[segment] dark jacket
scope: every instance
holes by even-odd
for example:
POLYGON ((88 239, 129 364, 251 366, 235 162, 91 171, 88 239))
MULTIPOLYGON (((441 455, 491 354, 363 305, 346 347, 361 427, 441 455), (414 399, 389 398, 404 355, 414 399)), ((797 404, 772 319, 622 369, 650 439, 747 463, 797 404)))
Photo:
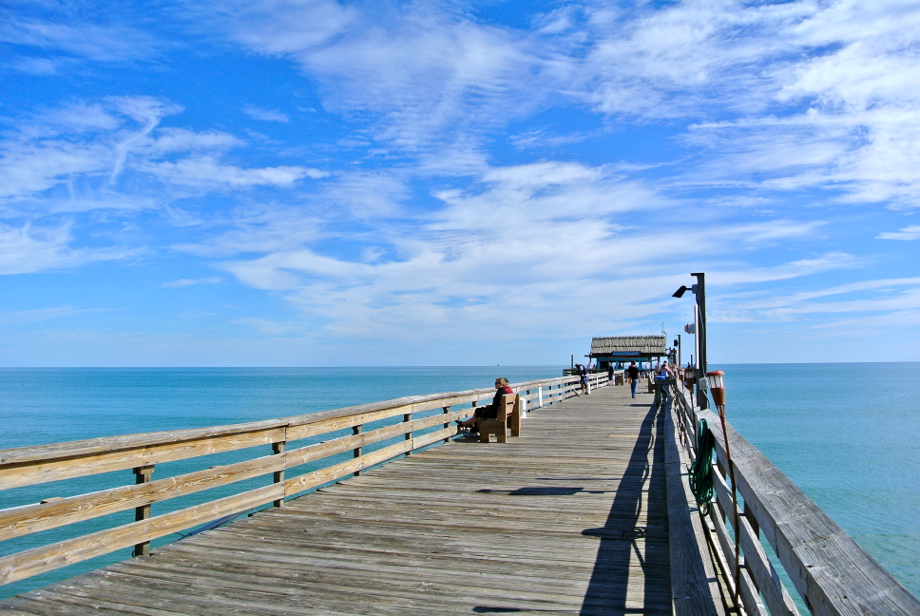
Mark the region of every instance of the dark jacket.
POLYGON ((497 417, 498 411, 502 402, 502 397, 507 394, 513 394, 513 390, 507 385, 496 390, 492 403, 486 406, 477 408, 473 414, 478 418, 493 418, 497 417))

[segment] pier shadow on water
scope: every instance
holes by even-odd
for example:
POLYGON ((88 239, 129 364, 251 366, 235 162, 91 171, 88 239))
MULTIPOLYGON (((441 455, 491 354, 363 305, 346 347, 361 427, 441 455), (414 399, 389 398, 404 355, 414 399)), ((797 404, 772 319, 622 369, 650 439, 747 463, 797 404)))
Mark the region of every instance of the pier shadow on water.
MULTIPOLYGON (((644 614, 671 614, 671 607, 663 440, 664 425, 657 405, 652 405, 643 420, 625 472, 615 496, 605 524, 602 528, 586 529, 583 534, 601 538, 595 564, 580 613, 583 616, 614 616, 644 614), (644 589, 641 596, 627 596, 631 563, 636 570, 631 575, 644 578, 644 589), (644 505, 649 508, 645 513, 646 522, 640 523, 644 505), (643 492, 648 492, 649 496, 643 504, 643 492)), ((641 585, 634 583, 634 594, 641 585)))

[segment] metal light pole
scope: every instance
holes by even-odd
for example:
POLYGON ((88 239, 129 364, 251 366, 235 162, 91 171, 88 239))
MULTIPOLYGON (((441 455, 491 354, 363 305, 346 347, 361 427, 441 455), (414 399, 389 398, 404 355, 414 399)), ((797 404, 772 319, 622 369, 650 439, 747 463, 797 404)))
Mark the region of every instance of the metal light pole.
POLYGON ((693 291, 696 297, 696 301, 699 308, 698 325, 699 338, 700 342, 699 346, 700 350, 699 361, 699 375, 700 379, 707 371, 707 334, 706 317, 705 294, 705 273, 691 273, 691 275, 697 278, 697 284, 693 286, 693 291))

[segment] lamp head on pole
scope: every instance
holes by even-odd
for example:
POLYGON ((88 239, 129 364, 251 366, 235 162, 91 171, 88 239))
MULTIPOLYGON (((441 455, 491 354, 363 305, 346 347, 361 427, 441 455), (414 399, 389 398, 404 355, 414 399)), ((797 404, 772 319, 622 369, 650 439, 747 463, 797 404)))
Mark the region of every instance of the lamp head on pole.
POLYGON ((677 298, 681 298, 687 291, 691 291, 692 293, 697 294, 698 290, 698 285, 695 284, 689 287, 685 285, 683 285, 671 296, 677 298))
POLYGON ((706 376, 713 399, 713 401, 717 407, 724 407, 725 403, 725 395, 724 372, 720 370, 715 371, 706 372, 706 376))

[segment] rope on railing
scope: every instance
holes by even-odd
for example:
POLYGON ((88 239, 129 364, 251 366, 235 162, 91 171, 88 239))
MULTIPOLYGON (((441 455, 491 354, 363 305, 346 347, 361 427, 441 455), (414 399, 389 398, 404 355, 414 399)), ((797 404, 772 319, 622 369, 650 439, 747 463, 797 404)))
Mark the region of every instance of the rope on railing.
POLYGON ((710 508, 714 493, 713 480, 713 454, 715 447, 715 438, 708 425, 707 419, 700 419, 698 426, 697 458, 692 464, 689 475, 689 483, 699 508, 700 514, 704 516, 709 514, 710 508))

